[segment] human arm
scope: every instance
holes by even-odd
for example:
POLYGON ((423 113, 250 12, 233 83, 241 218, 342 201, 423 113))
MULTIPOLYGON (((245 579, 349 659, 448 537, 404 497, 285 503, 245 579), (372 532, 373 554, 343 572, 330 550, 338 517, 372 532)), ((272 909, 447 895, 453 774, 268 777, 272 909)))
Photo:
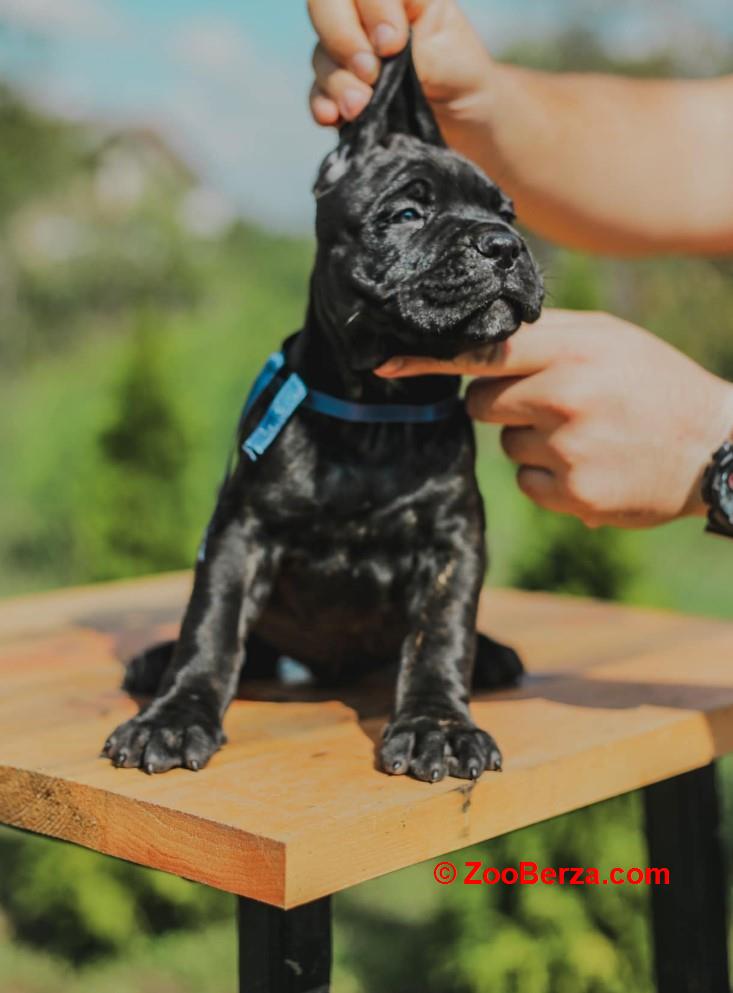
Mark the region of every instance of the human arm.
POLYGON ((566 246, 629 255, 668 251, 709 253, 733 251, 733 76, 707 80, 639 80, 599 74, 542 73, 494 61, 454 0, 310 0, 310 13, 321 41, 314 55, 316 79, 311 96, 312 111, 318 123, 331 124, 356 116, 368 100, 380 65, 375 56, 395 54, 406 42, 408 25, 412 25, 415 66, 448 143, 481 165, 515 200, 520 218, 539 234, 566 246))

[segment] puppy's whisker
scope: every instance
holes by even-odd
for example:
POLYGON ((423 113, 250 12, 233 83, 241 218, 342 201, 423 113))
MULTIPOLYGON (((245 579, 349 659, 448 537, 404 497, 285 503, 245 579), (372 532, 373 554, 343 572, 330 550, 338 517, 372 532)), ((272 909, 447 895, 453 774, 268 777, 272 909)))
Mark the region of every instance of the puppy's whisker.
POLYGON ((345 330, 356 320, 361 316, 363 316, 363 308, 359 307, 347 318, 343 326, 343 330, 345 330))

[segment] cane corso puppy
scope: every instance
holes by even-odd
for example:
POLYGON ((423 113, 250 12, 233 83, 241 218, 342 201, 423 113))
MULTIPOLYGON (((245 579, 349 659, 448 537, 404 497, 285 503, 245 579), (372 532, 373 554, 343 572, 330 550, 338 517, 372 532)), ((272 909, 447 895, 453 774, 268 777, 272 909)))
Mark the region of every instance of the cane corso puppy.
POLYGON ((445 356, 505 339, 522 323, 539 317, 543 284, 525 242, 514 228, 512 202, 475 165, 447 149, 416 78, 409 48, 385 63, 371 103, 358 120, 342 129, 338 146, 324 161, 315 185, 317 249, 304 328, 284 342, 281 364, 241 420, 238 460, 220 490, 178 642, 157 647, 130 663, 126 688, 158 692, 147 706, 113 732, 103 750, 115 765, 160 772, 179 766, 199 770, 223 743, 222 718, 238 686, 241 671, 257 676, 281 655, 300 659, 322 683, 346 679, 375 666, 398 662, 394 709, 379 748, 380 767, 433 783, 447 775, 475 779, 486 769, 500 769, 502 756, 490 735, 472 722, 468 704, 474 668, 481 686, 508 684, 518 679, 522 665, 510 649, 475 633, 477 602, 485 571, 484 512, 475 477, 473 428, 457 396, 458 378, 437 376, 385 381, 372 371, 393 354, 445 356), (330 402, 330 409, 293 401, 292 388, 330 402), (266 451, 252 441, 267 435, 266 451))

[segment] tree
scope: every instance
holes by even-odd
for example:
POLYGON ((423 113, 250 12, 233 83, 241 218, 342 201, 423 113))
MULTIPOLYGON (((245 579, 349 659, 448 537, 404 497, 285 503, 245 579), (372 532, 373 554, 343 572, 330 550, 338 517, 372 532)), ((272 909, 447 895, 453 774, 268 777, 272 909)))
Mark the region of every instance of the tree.
POLYGON ((98 558, 93 572, 99 579, 179 568, 190 564, 190 551, 185 545, 187 511, 184 481, 187 446, 184 428, 175 406, 167 394, 160 344, 151 323, 141 318, 132 339, 129 362, 118 387, 114 420, 99 436, 99 446, 102 457, 98 508, 101 512, 98 558))

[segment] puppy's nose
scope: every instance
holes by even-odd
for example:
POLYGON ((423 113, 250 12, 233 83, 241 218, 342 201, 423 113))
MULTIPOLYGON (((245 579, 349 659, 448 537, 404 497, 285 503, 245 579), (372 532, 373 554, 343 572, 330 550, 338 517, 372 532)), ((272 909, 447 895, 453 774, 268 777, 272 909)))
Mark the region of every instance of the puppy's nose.
POLYGON ((474 236, 473 242, 478 251, 486 257, 494 260, 495 264, 501 268, 508 270, 512 268, 521 253, 521 241, 515 234, 508 230, 495 228, 481 228, 474 236))

